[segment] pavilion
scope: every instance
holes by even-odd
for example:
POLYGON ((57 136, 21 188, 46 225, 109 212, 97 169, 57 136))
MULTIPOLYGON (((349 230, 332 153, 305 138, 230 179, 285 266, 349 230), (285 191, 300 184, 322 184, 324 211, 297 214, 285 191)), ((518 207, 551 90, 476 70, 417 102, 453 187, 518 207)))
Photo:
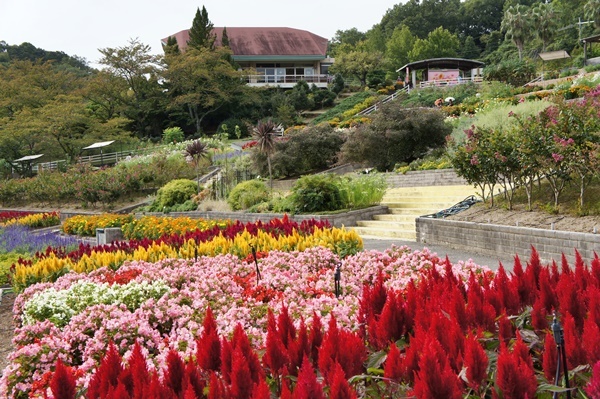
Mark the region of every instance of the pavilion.
POLYGON ((397 70, 397 72, 405 71, 405 83, 410 83, 413 88, 419 87, 448 86, 473 82, 478 83, 482 83, 482 70, 484 63, 479 61, 459 58, 433 58, 406 64, 397 70), (425 71, 421 80, 417 83, 417 71, 425 71))

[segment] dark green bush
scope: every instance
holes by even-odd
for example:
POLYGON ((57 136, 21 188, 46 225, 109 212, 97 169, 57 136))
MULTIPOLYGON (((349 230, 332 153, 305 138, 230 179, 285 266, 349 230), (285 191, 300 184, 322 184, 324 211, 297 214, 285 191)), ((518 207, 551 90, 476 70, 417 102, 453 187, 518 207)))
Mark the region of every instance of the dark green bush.
POLYGON ((267 201, 270 194, 267 186, 262 180, 253 179, 237 184, 230 193, 227 199, 227 201, 232 210, 245 210, 257 204, 267 201))
POLYGON ((223 125, 227 126, 226 132, 228 136, 228 138, 233 140, 237 139, 235 127, 239 125, 240 133, 240 137, 247 137, 251 135, 248 129, 248 125, 242 120, 238 118, 231 117, 223 121, 219 127, 218 133, 224 133, 223 125))
POLYGON ((318 175, 311 175, 300 178, 295 184, 292 189, 292 200, 296 211, 300 213, 308 213, 340 210, 342 206, 342 200, 340 192, 335 180, 340 178, 335 175, 327 174, 320 174, 318 175))
POLYGON ((169 208, 179 204, 183 204, 187 201, 191 199, 193 195, 197 193, 198 187, 197 183, 191 180, 185 179, 177 179, 171 181, 158 190, 156 199, 151 206, 151 211, 162 211, 166 208, 169 208))
POLYGON ((318 124, 322 122, 330 120, 337 116, 341 116, 344 112, 349 110, 353 108, 367 99, 368 98, 377 95, 371 91, 364 91, 354 94, 354 95, 343 100, 336 106, 321 115, 313 120, 312 124, 318 124))

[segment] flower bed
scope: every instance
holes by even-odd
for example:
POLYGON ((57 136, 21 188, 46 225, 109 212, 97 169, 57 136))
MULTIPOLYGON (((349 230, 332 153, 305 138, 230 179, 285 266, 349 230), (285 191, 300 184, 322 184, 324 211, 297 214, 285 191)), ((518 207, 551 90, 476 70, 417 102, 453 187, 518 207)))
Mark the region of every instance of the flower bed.
MULTIPOLYGON (((192 230, 179 235, 163 236, 155 240, 147 239, 113 243, 108 245, 93 246, 81 244, 77 250, 69 252, 59 249, 49 248, 43 252, 37 253, 33 260, 21 260, 15 267, 13 278, 13 287, 19 291, 32 284, 40 282, 50 282, 70 271, 87 272, 106 266, 115 269, 128 260, 156 261, 167 258, 183 258, 188 259, 205 255, 213 256, 224 253, 231 253, 242 258, 248 256, 252 250, 266 252, 272 250, 298 250, 318 246, 328 247, 343 256, 354 253, 362 249, 362 241, 356 232, 330 227, 326 221, 311 220, 300 223, 294 222, 285 217, 281 219, 274 219, 267 223, 228 223, 224 229, 219 223, 200 222, 191 224, 192 230), (202 223, 212 227, 206 230, 200 230, 196 227, 202 223)), ((148 226, 148 222, 142 221, 142 226, 148 226)), ((172 222, 166 222, 168 226, 176 225, 172 222)), ((184 227, 189 225, 182 223, 180 229, 184 227)), ((151 229, 158 232, 163 229, 151 229)), ((139 230, 134 226, 133 231, 139 230)), ((139 231, 147 230, 143 227, 139 231)))
POLYGON ((0 226, 23 225, 32 228, 39 228, 60 225, 60 216, 58 212, 33 213, 29 212, 9 211, 9 212, 0 212, 0 226))

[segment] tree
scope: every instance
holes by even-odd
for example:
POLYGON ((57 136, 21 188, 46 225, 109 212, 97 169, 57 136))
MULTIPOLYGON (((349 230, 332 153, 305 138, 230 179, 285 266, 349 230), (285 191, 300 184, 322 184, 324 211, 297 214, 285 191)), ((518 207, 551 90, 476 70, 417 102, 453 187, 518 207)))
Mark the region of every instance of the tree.
POLYGON ((222 36, 221 43, 222 47, 229 47, 230 45, 226 27, 224 27, 222 32, 222 36))
POLYGON ((366 39, 366 34, 357 30, 356 27, 348 30, 340 30, 336 31, 335 35, 332 39, 330 43, 330 48, 331 54, 335 57, 337 57, 339 53, 338 51, 341 45, 347 45, 351 47, 355 47, 358 43, 366 39))
POLYGON ((199 173, 201 160, 208 156, 208 150, 206 144, 199 140, 195 140, 187 145, 184 151, 184 155, 187 161, 192 163, 195 169, 196 173, 197 192, 200 193, 200 177, 199 173))
POLYGON ((273 152, 275 144, 274 135, 276 125, 271 119, 266 121, 260 121, 255 128, 252 135, 257 142, 258 151, 262 154, 266 156, 267 160, 269 175, 270 185, 271 191, 273 187, 272 182, 272 177, 271 156, 273 152))
POLYGON ((477 59, 480 54, 480 48, 476 45, 475 41, 472 36, 467 36, 464 41, 463 45, 460 48, 460 57, 467 59, 477 59))
POLYGON ((125 114, 134 124, 133 129, 140 137, 159 136, 162 132, 162 122, 165 118, 161 112, 162 108, 160 105, 164 98, 163 88, 159 85, 159 75, 162 70, 162 56, 152 55, 150 46, 143 44, 137 39, 130 39, 127 46, 112 48, 106 48, 98 50, 103 56, 98 63, 108 66, 107 70, 114 75, 126 81, 128 92, 121 98, 126 102, 125 114))
POLYGON ((352 51, 348 53, 342 54, 336 59, 336 63, 330 67, 329 71, 334 74, 339 73, 345 76, 352 76, 358 79, 363 87, 367 85, 367 75, 381 66, 383 57, 381 53, 362 51, 352 51))
POLYGON ((386 58, 390 65, 390 67, 396 70, 409 62, 409 52, 413 49, 416 39, 416 37, 412 34, 407 26, 403 25, 395 29, 391 37, 386 44, 386 58))
POLYGON ((600 0, 589 0, 585 3, 584 8, 585 18, 590 19, 588 20, 593 20, 596 28, 600 28, 600 0))
POLYGON ((167 42, 163 49, 164 49, 165 54, 171 55, 180 54, 180 49, 177 42, 176 38, 172 36, 168 36, 167 42))
POLYGON ((451 57, 456 57, 460 44, 460 42, 456 35, 441 27, 437 27, 434 31, 430 32, 426 39, 417 39, 412 50, 408 54, 410 61, 416 61, 430 58, 451 57))
POLYGON ((518 50, 520 60, 522 60, 522 54, 525 41, 530 37, 531 22, 529 10, 526 6, 520 5, 512 6, 507 9, 504 15, 501 26, 502 26, 502 30, 506 32, 506 37, 512 40, 518 50))
POLYGON ((245 85, 240 72, 236 71, 228 61, 227 56, 231 54, 230 50, 222 47, 212 50, 204 47, 199 49, 191 48, 184 54, 167 58, 168 68, 165 72, 165 78, 168 83, 168 91, 171 101, 170 106, 171 110, 182 110, 187 114, 189 122, 193 124, 197 133, 201 133, 203 119, 208 115, 217 111, 233 100, 236 94, 241 93, 245 85))
POLYGON ((375 167, 380 171, 391 171, 396 164, 404 162, 408 163, 425 155, 429 150, 443 146, 445 142, 445 138, 451 131, 451 127, 444 122, 444 116, 441 111, 434 109, 415 109, 402 108, 395 101, 383 105, 375 115, 370 123, 362 125, 350 134, 342 149, 342 157, 344 162, 355 162, 375 167))
POLYGON ((542 41, 542 51, 546 52, 546 47, 551 40, 556 31, 556 14, 551 3, 541 3, 531 9, 531 16, 537 37, 542 41))
POLYGON ((213 25, 209 18, 205 6, 203 6, 201 12, 199 8, 198 8, 193 21, 192 26, 189 32, 189 39, 187 43, 189 47, 192 47, 198 49, 204 48, 213 49, 214 47, 215 36, 213 32, 213 25))

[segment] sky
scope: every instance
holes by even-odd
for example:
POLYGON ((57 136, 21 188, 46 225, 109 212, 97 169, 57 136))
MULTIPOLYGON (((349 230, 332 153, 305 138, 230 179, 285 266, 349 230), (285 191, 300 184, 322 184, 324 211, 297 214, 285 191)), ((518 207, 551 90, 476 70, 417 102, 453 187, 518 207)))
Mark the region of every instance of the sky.
POLYGON ((356 28, 364 33, 380 21, 387 10, 404 1, 396 0, 371 0, 364 2, 341 0, 306 0, 300 1, 278 0, 206 0, 199 2, 188 0, 161 1, 153 0, 0 0, 0 40, 12 45, 28 42, 39 48, 50 51, 62 51, 69 55, 83 57, 94 67, 101 56, 97 49, 126 46, 131 39, 138 39, 143 43, 151 46, 153 54, 162 54, 160 40, 182 30, 190 28, 197 9, 204 5, 214 26, 239 27, 287 27, 306 30, 331 40, 337 30, 356 28))

